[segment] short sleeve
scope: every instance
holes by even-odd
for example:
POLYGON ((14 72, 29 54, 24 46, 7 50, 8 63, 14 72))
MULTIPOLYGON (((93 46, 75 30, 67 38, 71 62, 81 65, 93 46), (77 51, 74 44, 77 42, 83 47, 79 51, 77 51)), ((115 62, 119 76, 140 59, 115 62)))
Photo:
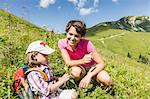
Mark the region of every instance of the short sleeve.
POLYGON ((58 42, 58 48, 60 49, 64 49, 66 45, 66 43, 64 39, 60 39, 58 42))
POLYGON ((87 45, 87 51, 88 53, 96 51, 96 49, 94 45, 93 45, 91 41, 89 41, 87 45))
POLYGON ((27 77, 30 87, 32 90, 33 92, 34 90, 36 94, 38 92, 46 96, 48 96, 50 93, 50 91, 48 87, 48 83, 44 81, 43 77, 42 76, 39 72, 37 72, 33 71, 29 73, 27 77))

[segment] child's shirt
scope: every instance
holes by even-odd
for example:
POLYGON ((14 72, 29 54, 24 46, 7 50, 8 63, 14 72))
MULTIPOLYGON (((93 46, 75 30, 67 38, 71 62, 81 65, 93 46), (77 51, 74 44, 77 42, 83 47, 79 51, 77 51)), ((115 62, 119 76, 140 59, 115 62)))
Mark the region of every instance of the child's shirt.
MULTIPOLYGON (((86 55, 84 54, 88 54, 92 52, 96 51, 96 49, 94 45, 93 45, 91 41, 84 39, 80 39, 79 43, 78 44, 76 49, 74 50, 70 47, 68 43, 66 38, 64 39, 60 39, 58 42, 58 46, 60 49, 64 49, 67 50, 67 51, 69 55, 71 60, 77 60, 81 59, 86 55)), ((88 67, 89 67, 95 64, 95 61, 93 60, 91 60, 91 62, 84 64, 83 65, 83 66, 88 67)))
POLYGON ((28 81, 31 89, 35 94, 39 95, 39 97, 38 95, 39 99, 50 99, 54 97, 58 97, 60 93, 59 91, 61 90, 59 89, 55 92, 52 93, 48 88, 49 83, 50 84, 54 84, 56 81, 55 82, 54 77, 52 71, 49 66, 41 65, 40 69, 45 72, 48 77, 49 82, 44 81, 43 77, 42 76, 39 72, 35 71, 30 72, 27 76, 28 81))

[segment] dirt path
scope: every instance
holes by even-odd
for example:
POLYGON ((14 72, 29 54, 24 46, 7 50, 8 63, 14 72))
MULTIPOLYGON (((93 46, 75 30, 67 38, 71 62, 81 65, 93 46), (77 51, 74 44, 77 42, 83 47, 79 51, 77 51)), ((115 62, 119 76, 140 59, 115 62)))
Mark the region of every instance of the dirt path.
POLYGON ((128 32, 122 32, 122 33, 114 35, 111 35, 111 36, 99 39, 98 40, 104 44, 104 42, 105 40, 117 37, 120 37, 126 34, 128 32))

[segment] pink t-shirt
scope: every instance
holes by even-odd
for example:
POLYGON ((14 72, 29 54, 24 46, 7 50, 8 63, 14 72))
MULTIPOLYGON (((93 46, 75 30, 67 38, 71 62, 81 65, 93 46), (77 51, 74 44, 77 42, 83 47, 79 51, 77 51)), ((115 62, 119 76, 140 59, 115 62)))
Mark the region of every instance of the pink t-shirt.
MULTIPOLYGON (((85 39, 81 39, 78 44, 77 48, 74 50, 68 45, 66 37, 65 39, 60 39, 58 42, 58 46, 60 49, 64 49, 67 50, 67 51, 69 55, 72 60, 78 60, 83 58, 85 54, 88 54, 92 52, 96 51, 96 50, 95 46, 91 43, 91 41, 85 39)), ((91 62, 84 64, 83 65, 83 66, 88 67, 89 67, 95 64, 95 61, 93 60, 91 60, 91 62)))

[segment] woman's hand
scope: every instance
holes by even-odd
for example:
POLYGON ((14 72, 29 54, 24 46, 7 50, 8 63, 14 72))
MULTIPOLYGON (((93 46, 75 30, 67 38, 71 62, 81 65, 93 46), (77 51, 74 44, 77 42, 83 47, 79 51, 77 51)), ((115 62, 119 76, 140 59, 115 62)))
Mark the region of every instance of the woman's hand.
POLYGON ((90 54, 86 54, 82 59, 82 62, 83 64, 91 62, 92 58, 92 53, 88 53, 90 54))
POLYGON ((91 80, 92 76, 89 74, 87 74, 80 82, 79 86, 81 87, 79 88, 87 88, 91 80))

